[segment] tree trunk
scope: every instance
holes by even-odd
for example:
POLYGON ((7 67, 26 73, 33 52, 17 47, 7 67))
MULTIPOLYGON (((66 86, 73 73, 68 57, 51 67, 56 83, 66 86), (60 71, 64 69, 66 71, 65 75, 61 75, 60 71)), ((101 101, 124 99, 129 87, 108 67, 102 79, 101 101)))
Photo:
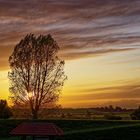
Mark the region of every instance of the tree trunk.
POLYGON ((32 112, 32 118, 33 120, 38 119, 38 110, 37 112, 36 110, 32 112))

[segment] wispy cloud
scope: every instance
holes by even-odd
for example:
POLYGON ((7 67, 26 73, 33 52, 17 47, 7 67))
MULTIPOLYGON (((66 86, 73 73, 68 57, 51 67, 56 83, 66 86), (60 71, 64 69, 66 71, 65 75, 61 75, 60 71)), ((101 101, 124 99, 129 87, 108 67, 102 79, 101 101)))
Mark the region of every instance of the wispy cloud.
POLYGON ((92 0, 63 0, 59 1, 55 0, 39 0, 41 1, 33 0, 18 1, 16 0, 10 1, 0 0, 0 57, 0 68, 4 66, 8 65, 7 59, 11 52, 15 44, 23 37, 28 33, 43 34, 51 33, 57 41, 62 48, 60 53, 62 57, 65 57, 65 59, 75 59, 83 57, 95 56, 101 54, 112 52, 129 51, 135 49, 139 49, 139 47, 131 46, 134 42, 140 45, 140 39, 139 41, 140 33, 140 8, 139 10, 140 2, 137 0, 106 0, 102 1, 92 0))
MULTIPOLYGON (((99 100, 99 99, 101 100, 106 99, 111 100, 115 98, 115 99, 119 98, 118 99, 122 98, 120 99, 127 98, 140 98, 140 84, 138 84, 134 83, 134 84, 131 85, 131 84, 119 86, 115 86, 96 88, 90 88, 80 89, 80 91, 76 91, 82 93, 80 94, 79 100, 85 100, 83 99, 92 100, 99 100)), ((75 96, 79 96, 79 95, 69 95, 69 98, 78 98, 75 96)))
POLYGON ((81 93, 80 96, 75 94, 76 95, 69 95, 62 98, 68 107, 70 103, 71 105, 71 102, 77 106, 75 107, 80 107, 89 106, 87 107, 100 106, 111 105, 120 106, 124 107, 133 108, 137 107, 140 103, 140 94, 139 96, 140 90, 140 84, 133 83, 135 84, 128 84, 120 86, 114 86, 98 88, 89 88, 78 91, 81 93), (78 102, 76 103, 75 99, 78 99, 78 102))

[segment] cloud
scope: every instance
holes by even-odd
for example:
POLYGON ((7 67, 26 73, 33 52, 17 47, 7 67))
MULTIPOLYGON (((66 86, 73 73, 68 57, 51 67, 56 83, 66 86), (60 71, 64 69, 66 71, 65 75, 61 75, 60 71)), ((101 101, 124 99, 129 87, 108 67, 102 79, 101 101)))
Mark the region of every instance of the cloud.
POLYGON ((65 59, 71 60, 72 59, 77 59, 82 58, 89 57, 93 56, 91 57, 95 56, 94 57, 109 53, 117 52, 130 51, 135 49, 133 48, 123 48, 121 49, 102 49, 91 51, 83 50, 82 52, 78 52, 74 50, 73 51, 71 50, 68 52, 63 53, 62 57, 65 59))
POLYGON ((98 107, 102 107, 111 105, 115 106, 119 106, 125 108, 131 108, 129 109, 135 108, 133 109, 138 108, 139 105, 140 107, 140 99, 122 99, 124 100, 120 99, 113 99, 111 100, 96 100, 86 101, 88 100, 80 101, 78 102, 74 100, 72 101, 69 100, 69 101, 63 103, 64 107, 71 107, 71 104, 73 104, 73 107, 76 108, 80 108, 91 107, 89 108, 98 107))
POLYGON ((33 0, 27 1, 29 0, 20 1, 14 0, 10 1, 0 0, 0 63, 0 68, 4 67, 8 67, 8 58, 12 51, 14 47, 18 42, 22 38, 28 33, 32 32, 36 34, 46 34, 51 33, 61 47, 60 54, 62 58, 67 59, 77 59, 83 57, 87 57, 98 56, 110 53, 128 51, 139 49, 140 41, 139 39, 140 35, 140 8, 139 10, 140 2, 137 0, 106 0, 102 1, 92 0, 60 0, 62 1, 54 0, 39 0, 41 1, 33 0), (136 42, 137 46, 133 46, 136 42))
POLYGON ((122 99, 124 100, 121 99, 119 100, 112 101, 114 100, 110 101, 107 101, 100 105, 103 106, 109 106, 107 105, 120 106, 126 108, 130 108, 130 109, 134 108, 134 109, 138 107, 139 105, 140 107, 140 99, 122 99))
POLYGON ((134 83, 132 84, 128 84, 120 86, 114 86, 99 88, 86 88, 79 91, 76 91, 80 93, 80 96, 76 94, 74 95, 69 95, 64 97, 65 102, 73 101, 77 102, 73 99, 78 99, 78 103, 80 100, 80 104, 84 103, 83 104, 83 107, 86 104, 91 104, 91 106, 90 107, 95 104, 95 105, 99 106, 98 105, 102 106, 111 104, 126 107, 137 107, 140 102, 140 84, 134 83), (129 103, 133 102, 133 104, 132 105, 129 103), (126 102, 123 102, 124 101, 126 102), (137 102, 134 102, 135 101, 137 102))
POLYGON ((72 105, 71 104, 76 107, 93 107, 106 106, 110 105, 119 106, 127 108, 135 108, 139 106, 140 104, 140 94, 139 96, 140 90, 140 84, 134 83, 129 84, 127 83, 126 85, 118 86, 114 86, 99 88, 91 88, 85 89, 78 91, 80 92, 80 96, 76 94, 74 95, 68 95, 63 97, 63 99, 64 105, 68 107, 72 105), (78 101, 76 100, 74 99, 78 99, 78 101))

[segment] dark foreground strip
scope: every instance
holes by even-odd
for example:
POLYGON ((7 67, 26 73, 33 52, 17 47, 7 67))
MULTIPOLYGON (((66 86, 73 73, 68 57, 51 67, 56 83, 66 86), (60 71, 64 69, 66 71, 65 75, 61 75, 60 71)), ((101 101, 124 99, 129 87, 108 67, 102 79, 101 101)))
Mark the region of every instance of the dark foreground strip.
POLYGON ((108 127, 96 128, 85 129, 81 130, 77 130, 66 132, 65 131, 65 135, 75 134, 79 133, 92 132, 106 130, 108 130, 120 128, 133 127, 137 126, 135 127, 140 126, 140 123, 137 124, 131 124, 125 125, 127 124, 123 125, 113 126, 108 127))

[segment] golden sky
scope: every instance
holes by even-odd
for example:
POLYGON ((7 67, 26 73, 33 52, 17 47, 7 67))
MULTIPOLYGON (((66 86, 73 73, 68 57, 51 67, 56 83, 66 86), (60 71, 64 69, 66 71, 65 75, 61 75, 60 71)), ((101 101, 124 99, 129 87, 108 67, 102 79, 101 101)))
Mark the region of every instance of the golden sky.
POLYGON ((140 7, 140 1, 136 0, 85 0, 60 0, 62 1, 54 0, 26 0, 22 1, 12 0, 13 1, 0 0, 0 98, 4 98, 8 99, 9 93, 8 89, 9 85, 7 74, 9 70, 8 63, 8 59, 13 50, 14 46, 28 33, 33 33, 37 35, 50 33, 58 43, 61 49, 58 55, 66 61, 65 67, 65 71, 68 76, 68 78, 63 89, 59 102, 64 107, 90 107, 110 105, 118 105, 124 107, 133 108, 140 105, 140 7))

